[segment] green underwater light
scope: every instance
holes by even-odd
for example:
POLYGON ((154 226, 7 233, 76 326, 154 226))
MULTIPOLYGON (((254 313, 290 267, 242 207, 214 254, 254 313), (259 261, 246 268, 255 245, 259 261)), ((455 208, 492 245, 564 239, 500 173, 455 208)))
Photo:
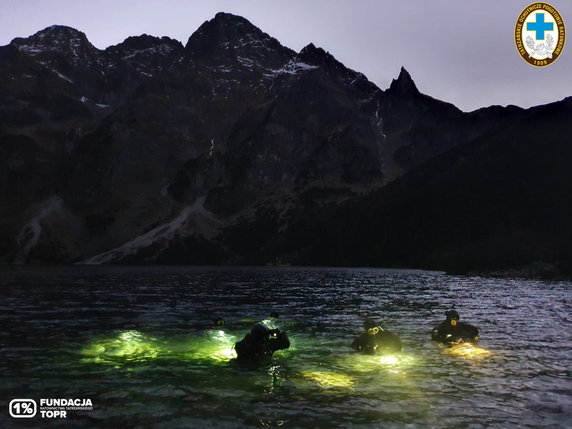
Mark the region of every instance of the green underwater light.
POLYGON ((444 350, 444 353, 451 355, 460 357, 466 359, 479 359, 490 356, 494 353, 488 350, 474 345, 470 343, 459 343, 461 344, 456 344, 444 350))
POLYGON ((350 354, 338 360, 337 363, 351 373, 359 373, 378 372, 380 369, 388 371, 392 373, 400 373, 407 370, 416 364, 416 358, 404 353, 394 353, 396 354, 376 355, 350 354))
POLYGON ((221 330, 211 332, 211 336, 212 342, 208 342, 203 345, 206 356, 211 356, 211 358, 217 361, 227 361, 237 357, 234 347, 236 341, 235 337, 228 334, 221 330))
POLYGON ((379 361, 381 364, 388 365, 395 365, 399 364, 399 360, 398 357, 391 355, 384 355, 386 356, 381 356, 379 357, 379 361))
POLYGON ((356 382, 355 378, 347 375, 334 372, 330 371, 301 371, 301 375, 305 378, 313 381, 317 383, 320 387, 325 388, 349 388, 353 386, 356 382))
POLYGON ((178 344, 176 357, 186 361, 213 361, 216 363, 223 363, 237 357, 234 349, 234 345, 237 341, 237 337, 222 330, 218 329, 216 330, 211 330, 196 334, 186 338, 183 343, 178 344))
POLYGON ((97 341, 82 349, 81 353, 86 359, 96 363, 117 363, 117 361, 124 360, 132 362, 135 361, 145 361, 151 359, 155 359, 162 351, 157 341, 137 331, 132 330, 120 332, 116 337, 97 341))
POLYGON ((184 340, 161 341, 134 330, 120 332, 116 335, 110 338, 101 339, 93 342, 82 349, 81 354, 84 358, 84 362, 111 364, 115 365, 127 362, 144 362, 158 358, 178 359, 183 361, 194 360, 212 360, 218 362, 225 362, 237 357, 233 346, 237 340, 235 336, 227 334, 222 330, 213 330, 194 335, 184 340))

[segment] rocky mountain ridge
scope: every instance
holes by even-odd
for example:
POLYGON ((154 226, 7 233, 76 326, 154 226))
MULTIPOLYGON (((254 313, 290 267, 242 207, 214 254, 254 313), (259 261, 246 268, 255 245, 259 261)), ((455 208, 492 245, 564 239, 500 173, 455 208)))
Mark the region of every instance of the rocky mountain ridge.
MULTIPOLYGON (((468 113, 421 93, 405 68, 385 92, 361 74, 346 67, 326 51, 310 43, 297 54, 241 17, 221 12, 192 34, 185 46, 167 37, 137 36, 101 51, 91 45, 84 34, 68 27, 52 26, 28 38, 18 38, 0 49, 0 227, 0 257, 7 262, 32 263, 160 263, 202 264, 241 263, 311 263, 322 258, 304 257, 308 245, 302 224, 362 202, 440 155, 496 135, 531 113, 517 107, 492 107, 468 113)), ((395 258, 379 258, 373 265, 396 264, 395 258)))

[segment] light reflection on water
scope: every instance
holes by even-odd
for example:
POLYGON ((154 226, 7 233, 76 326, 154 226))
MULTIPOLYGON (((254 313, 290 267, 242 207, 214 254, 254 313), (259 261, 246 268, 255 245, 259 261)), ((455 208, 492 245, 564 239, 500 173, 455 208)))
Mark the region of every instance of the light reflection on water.
MULTIPOLYGON (((433 272, 355 269, 235 268, 92 268, 88 267, 56 268, 0 267, 0 284, 3 296, 0 307, 2 358, 0 362, 2 406, 13 398, 72 397, 91 398, 96 410, 73 415, 65 424, 80 427, 109 426, 202 427, 351 427, 432 426, 565 427, 571 419, 570 371, 572 360, 571 283, 444 276, 433 272), (292 346, 275 354, 274 358, 254 365, 235 362, 231 345, 242 337, 256 320, 265 319, 273 309, 281 314, 279 322, 289 334, 292 346), (386 328, 402 336, 404 352, 384 357, 355 354, 349 346, 366 316, 381 320, 386 328), (482 338, 476 346, 460 345, 451 348, 429 341, 429 331, 442 320, 445 309, 457 307, 463 320, 479 326, 482 338), (212 321, 221 316, 226 320, 225 327, 214 327, 212 321)), ((1 427, 15 423, 1 415, 1 427)))

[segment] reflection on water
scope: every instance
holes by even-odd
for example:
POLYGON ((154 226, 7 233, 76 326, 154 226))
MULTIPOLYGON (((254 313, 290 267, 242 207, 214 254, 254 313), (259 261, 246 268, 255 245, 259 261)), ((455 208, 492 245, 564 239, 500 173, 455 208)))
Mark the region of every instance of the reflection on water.
MULTIPOLYGON (((1 406, 13 398, 77 397, 93 399, 94 411, 74 414, 64 423, 77 427, 111 426, 174 427, 401 427, 405 425, 443 427, 566 427, 571 418, 570 371, 572 365, 571 284, 448 276, 431 272, 357 269, 183 268, 54 268, 0 267, 0 321, 5 328, 0 333, 1 406), (278 328, 288 331, 292 346, 259 363, 236 362, 233 346, 257 321, 267 318, 271 311, 279 311, 278 328), (356 354, 349 346, 366 317, 372 317, 402 337, 404 352, 381 356, 356 354), (478 344, 443 345, 429 341, 431 328, 442 320, 444 310, 456 307, 463 320, 478 326, 482 335, 478 344), (213 321, 222 316, 226 326, 214 326, 213 321)), ((0 416, 1 428, 15 424, 5 414, 0 416)))
POLYGON ((148 338, 139 332, 131 330, 119 333, 116 338, 95 342, 90 344, 81 351, 81 354, 90 358, 83 359, 84 362, 111 363, 124 361, 127 362, 144 362, 150 359, 157 358, 160 352, 160 348, 155 339, 148 338))
POLYGON ((356 382, 355 378, 347 375, 333 372, 329 371, 309 371, 305 370, 301 371, 301 375, 306 378, 316 382, 321 388, 342 387, 352 387, 356 382))
POLYGON ((477 359, 490 356, 492 354, 491 351, 485 349, 474 345, 469 343, 462 344, 456 344, 446 348, 445 353, 455 356, 457 356, 468 359, 477 359))
POLYGON ((144 363, 154 359, 205 360, 210 360, 222 362, 226 362, 237 357, 233 345, 239 340, 236 336, 227 334, 224 330, 218 329, 204 332, 185 339, 167 341, 165 338, 161 341, 134 330, 122 331, 106 338, 101 338, 90 343, 83 348, 80 353, 86 357, 81 361, 88 363, 108 364, 117 366, 136 362, 144 363))

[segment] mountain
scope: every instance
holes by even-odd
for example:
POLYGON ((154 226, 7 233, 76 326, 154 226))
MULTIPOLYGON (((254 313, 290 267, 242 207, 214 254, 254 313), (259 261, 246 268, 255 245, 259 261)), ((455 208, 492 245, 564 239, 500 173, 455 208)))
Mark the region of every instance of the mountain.
POLYGON ((567 124, 572 116, 572 96, 562 101, 521 111, 517 120, 499 130, 483 136, 466 145, 459 146, 425 163, 388 185, 359 198, 298 217, 292 224, 290 234, 285 234, 266 251, 271 254, 289 255, 292 263, 377 266, 381 260, 384 266, 409 266, 463 273, 474 271, 499 272, 518 274, 572 274, 572 222, 572 198, 568 190, 572 175, 568 162, 572 153, 572 142, 567 132, 567 124))
MULTIPOLYGON (((516 137, 510 132, 541 120, 545 110, 492 107, 468 113, 421 93, 405 68, 384 92, 360 73, 346 67, 325 50, 310 43, 298 53, 286 47, 242 17, 220 12, 191 35, 185 46, 167 37, 137 36, 101 51, 92 46, 84 34, 68 27, 52 26, 26 38, 18 38, 0 49, 0 258, 9 263, 153 263, 214 264, 269 263, 446 266, 440 259, 410 248, 415 242, 386 238, 381 231, 415 231, 416 214, 433 213, 418 233, 431 248, 432 231, 440 231, 444 219, 452 220, 429 203, 409 207, 405 202, 418 197, 425 201, 419 192, 443 174, 452 176, 439 192, 450 193, 449 185, 469 180, 456 177, 467 172, 441 160, 460 154, 478 165, 485 152, 477 147, 507 147, 516 137), (405 213, 399 210, 404 204, 413 211, 405 213)), ((478 194, 486 184, 478 181, 484 173, 472 170, 476 181, 466 185, 478 194)), ((511 165, 513 153, 501 150, 495 163, 511 165)), ((460 234, 451 246, 435 247, 446 253, 470 239, 460 234)), ((567 100, 555 105, 565 107, 555 125, 567 120, 567 100)), ((523 257, 506 262, 505 266, 529 260, 523 257)))

